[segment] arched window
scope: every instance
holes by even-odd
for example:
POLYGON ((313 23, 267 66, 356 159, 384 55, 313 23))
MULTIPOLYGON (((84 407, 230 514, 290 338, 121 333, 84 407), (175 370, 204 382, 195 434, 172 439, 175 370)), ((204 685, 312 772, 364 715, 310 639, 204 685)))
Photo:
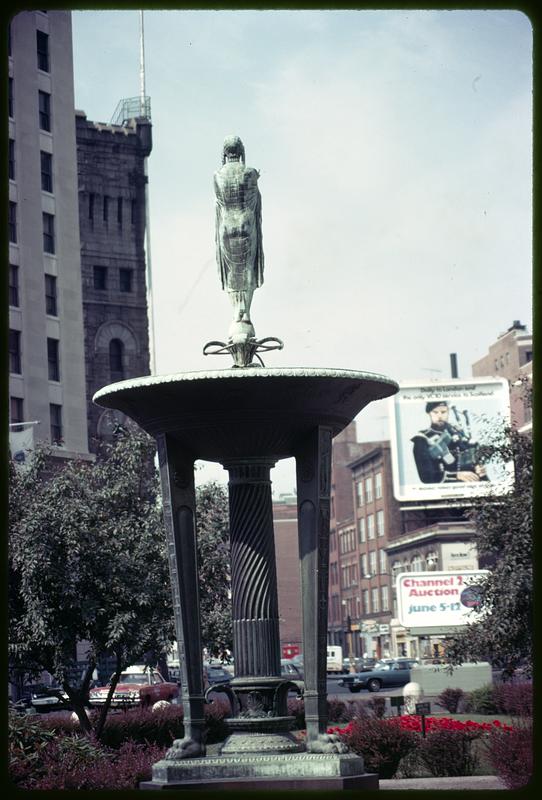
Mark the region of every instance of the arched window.
POLYGON ((427 570, 433 571, 438 569, 438 554, 432 551, 426 554, 426 562, 427 570))
POLYGON ((413 572, 418 572, 423 571, 424 565, 423 560, 420 554, 416 553, 411 560, 411 568, 413 572))
POLYGON ((109 343, 109 361, 111 377, 112 381, 122 380, 124 376, 123 355, 124 346, 121 340, 116 338, 112 338, 109 343))

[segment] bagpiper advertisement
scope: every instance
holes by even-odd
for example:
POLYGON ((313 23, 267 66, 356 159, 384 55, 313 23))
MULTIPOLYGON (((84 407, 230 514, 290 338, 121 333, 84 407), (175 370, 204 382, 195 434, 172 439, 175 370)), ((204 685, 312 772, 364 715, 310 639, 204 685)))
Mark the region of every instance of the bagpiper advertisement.
POLYGON ((503 378, 488 378, 436 380, 430 383, 410 382, 400 383, 400 390, 390 401, 390 424, 394 495, 398 501, 424 501, 450 499, 462 500, 488 493, 505 494, 511 490, 513 482, 513 466, 496 459, 485 464, 479 449, 490 442, 493 434, 510 422, 509 383, 503 378))

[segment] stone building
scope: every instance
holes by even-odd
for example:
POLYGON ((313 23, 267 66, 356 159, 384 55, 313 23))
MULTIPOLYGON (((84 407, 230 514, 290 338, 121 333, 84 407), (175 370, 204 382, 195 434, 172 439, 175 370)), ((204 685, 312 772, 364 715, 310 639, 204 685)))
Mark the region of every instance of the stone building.
POLYGON ((85 362, 78 209, 71 18, 70 11, 21 11, 13 17, 8 28, 9 96, 9 385, 11 423, 34 422, 35 439, 56 445, 52 454, 89 456, 86 417, 85 362))
POLYGON ((96 437, 108 437, 114 428, 114 422, 124 419, 118 412, 104 411, 92 403, 92 396, 96 390, 111 382, 149 374, 149 345, 144 237, 145 233, 145 194, 146 176, 145 161, 152 148, 150 119, 145 116, 128 118, 119 126, 88 121, 84 113, 79 110, 76 114, 77 157, 79 181, 79 220, 81 244, 81 265, 85 342, 87 410, 90 449, 96 449, 96 437))
POLYGON ((282 651, 294 653, 302 650, 302 627, 299 554, 297 519, 297 498, 294 494, 280 497, 278 501, 273 501, 273 524, 274 528, 279 614, 279 632, 282 651))

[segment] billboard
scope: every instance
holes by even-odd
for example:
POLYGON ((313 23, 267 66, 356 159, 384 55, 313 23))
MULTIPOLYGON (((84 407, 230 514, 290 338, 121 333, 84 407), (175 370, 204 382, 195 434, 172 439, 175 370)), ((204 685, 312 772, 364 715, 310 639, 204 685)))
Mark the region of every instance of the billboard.
POLYGON ((422 501, 458 498, 462 500, 487 493, 502 494, 511 491, 513 479, 513 465, 496 461, 483 465, 479 459, 479 449, 488 439, 495 427, 510 422, 509 383, 503 378, 483 377, 472 379, 452 379, 427 383, 415 382, 401 382, 399 392, 389 400, 391 448, 394 494, 398 501, 422 501))
POLYGON ((476 608, 478 604, 478 593, 476 587, 481 578, 488 574, 488 570, 421 572, 408 572, 397 574, 396 583, 398 619, 405 628, 423 628, 427 627, 440 628, 460 626, 477 620, 476 608))

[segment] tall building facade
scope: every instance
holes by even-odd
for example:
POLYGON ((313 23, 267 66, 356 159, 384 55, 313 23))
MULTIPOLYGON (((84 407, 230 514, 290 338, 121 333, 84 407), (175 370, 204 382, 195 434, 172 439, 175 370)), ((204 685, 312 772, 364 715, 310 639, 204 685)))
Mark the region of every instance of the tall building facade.
POLYGON ((506 378, 510 385, 510 402, 512 423, 518 430, 526 432, 532 428, 532 408, 524 383, 532 380, 533 346, 532 335, 528 332, 527 327, 518 320, 514 320, 511 326, 504 332, 499 335, 496 341, 489 346, 488 353, 472 365, 472 377, 485 376, 497 376, 506 378))
POLYGON ((85 345, 87 412, 90 449, 95 449, 98 438, 106 438, 113 432, 115 421, 121 421, 124 416, 116 412, 104 411, 92 403, 92 396, 100 388, 109 383, 149 374, 149 343, 146 287, 145 236, 145 196, 146 176, 145 161, 152 149, 151 122, 145 116, 128 119, 121 125, 109 125, 88 121, 83 112, 76 112, 77 155, 79 182, 79 216, 85 345))
POLYGON ((61 446, 55 453, 88 455, 86 412, 85 363, 78 210, 77 166, 75 134, 71 15, 64 11, 25 11, 15 15, 9 26, 9 362, 10 423, 35 421, 35 439, 61 446))

